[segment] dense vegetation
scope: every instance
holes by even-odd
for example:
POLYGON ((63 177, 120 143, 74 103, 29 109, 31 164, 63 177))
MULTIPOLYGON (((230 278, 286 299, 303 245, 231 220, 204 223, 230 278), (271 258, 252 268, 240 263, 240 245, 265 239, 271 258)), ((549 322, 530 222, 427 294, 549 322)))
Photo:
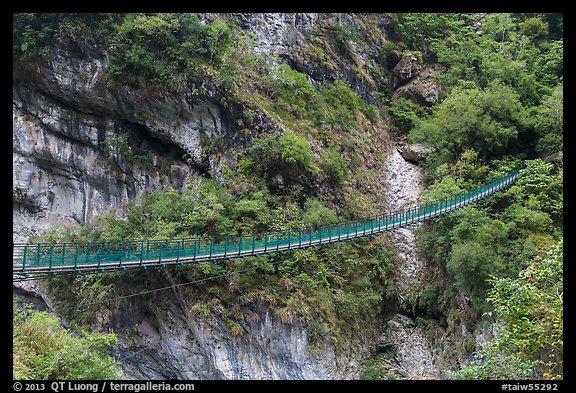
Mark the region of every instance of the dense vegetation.
MULTIPOLYGON (((384 207, 375 205, 368 190, 357 191, 354 185, 376 177, 366 169, 373 130, 383 126, 411 141, 436 148, 422 163, 428 185, 423 199, 432 200, 473 188, 496 178, 525 161, 527 166, 517 183, 499 194, 421 226, 417 243, 437 272, 424 288, 415 288, 413 307, 423 314, 443 318, 463 318, 472 326, 488 312, 503 325, 502 334, 477 353, 478 362, 453 375, 460 378, 562 377, 562 314, 561 251, 552 248, 561 243, 563 226, 563 64, 562 14, 446 14, 392 14, 394 36, 381 51, 382 63, 369 69, 381 101, 378 106, 365 103, 345 81, 315 87, 304 74, 277 60, 270 62, 251 51, 252 37, 236 27, 234 21, 202 20, 195 14, 14 14, 14 55, 20 58, 43 55, 58 38, 69 36, 104 40, 108 46, 111 79, 138 83, 143 80, 176 91, 203 79, 232 99, 266 110, 287 128, 283 135, 255 135, 250 147, 236 153, 237 166, 230 166, 223 183, 201 177, 180 190, 149 190, 140 200, 127 202, 122 220, 113 211, 100 216, 93 227, 56 228, 45 235, 45 240, 110 240, 175 238, 282 230, 368 215, 384 207), (444 71, 434 75, 442 89, 442 102, 433 107, 423 107, 403 98, 393 99, 386 81, 399 57, 414 55, 426 66, 441 65, 444 71), (454 298, 458 291, 469 297, 474 313, 464 316, 454 298), (553 302, 549 308, 539 303, 543 296, 553 302), (506 297, 515 287, 522 298, 506 297), (539 257, 547 249, 557 250, 547 257, 539 257), (524 325, 516 326, 519 314, 524 325)), ((173 274, 183 280, 211 276, 215 278, 201 290, 190 288, 191 313, 206 317, 218 309, 233 334, 244 335, 241 306, 253 302, 266 303, 285 323, 297 317, 310 323, 310 341, 320 346, 325 338, 343 349, 347 340, 362 331, 368 337, 379 329, 367 323, 394 303, 393 251, 384 251, 385 238, 285 254, 246 258, 224 266, 208 264, 173 270, 173 274)), ((98 293, 121 295, 112 283, 118 276, 53 279, 51 288, 64 304, 98 293), (72 281, 79 283, 74 291, 66 291, 72 281)), ((361 39, 352 24, 327 29, 322 26, 308 38, 315 52, 353 55, 353 44, 361 39)), ((79 313, 77 309, 63 307, 70 320, 79 321, 102 305, 97 304, 79 313)), ((242 126, 249 128, 258 112, 245 110, 242 126)), ((224 154, 221 144, 211 140, 209 154, 224 154)))
POLYGON ((53 380, 62 379, 119 379, 122 375, 120 366, 107 352, 113 345, 117 345, 117 340, 114 334, 90 333, 85 331, 71 332, 63 328, 57 318, 45 311, 32 310, 14 303, 13 308, 13 379, 53 380))
POLYGON ((488 315, 501 323, 499 334, 495 339, 489 342, 476 353, 477 361, 454 374, 458 379, 529 379, 534 378, 561 379, 563 371, 563 239, 544 254, 533 258, 530 265, 521 271, 516 278, 503 278, 492 275, 489 280, 490 288, 487 300, 494 308, 488 315))
MULTIPOLYGON (((424 197, 431 200, 478 185, 501 174, 524 159, 527 167, 515 185, 497 195, 426 224, 419 231, 419 244, 432 262, 446 269, 446 274, 458 289, 468 295, 477 310, 498 315, 505 331, 477 355, 483 361, 456 375, 465 378, 484 378, 561 377, 562 348, 562 285, 556 269, 548 278, 557 296, 554 307, 544 309, 528 300, 511 305, 502 297, 506 286, 529 292, 534 290, 526 278, 535 257, 562 240, 563 220, 563 63, 562 16, 557 14, 490 14, 482 17, 482 24, 472 23, 478 16, 467 14, 445 14, 438 17, 428 14, 397 15, 395 23, 401 49, 420 52, 425 62, 442 64, 446 70, 435 77, 444 89, 442 103, 425 111, 402 102, 393 105, 391 113, 399 129, 403 129, 409 140, 434 147, 436 152, 427 156, 423 164, 429 185, 424 197), (532 336, 527 325, 537 325, 548 334, 552 348, 542 345, 542 336, 532 336), (536 353, 535 346, 546 353, 536 353), (524 345, 534 345, 529 351, 524 345), (520 322, 513 320, 521 315, 520 322)), ((431 299, 422 307, 430 312, 445 307, 431 299)), ((450 294, 452 288, 438 282, 430 288, 442 288, 450 294)))

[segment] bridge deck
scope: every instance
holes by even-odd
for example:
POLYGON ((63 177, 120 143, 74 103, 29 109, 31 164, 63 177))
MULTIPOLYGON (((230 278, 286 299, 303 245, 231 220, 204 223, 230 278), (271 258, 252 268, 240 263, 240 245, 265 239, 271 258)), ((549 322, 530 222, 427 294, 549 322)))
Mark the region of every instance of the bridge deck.
POLYGON ((269 233, 235 237, 231 238, 183 239, 155 241, 150 240, 107 243, 14 244, 13 257, 13 274, 19 276, 35 276, 49 274, 92 271, 104 271, 133 268, 142 268, 222 260, 311 247, 373 235, 430 219, 450 212, 489 196, 511 185, 519 177, 520 167, 501 178, 468 193, 449 197, 435 202, 413 207, 363 220, 346 223, 339 223, 317 228, 303 228, 281 234, 277 232, 271 238, 269 233))

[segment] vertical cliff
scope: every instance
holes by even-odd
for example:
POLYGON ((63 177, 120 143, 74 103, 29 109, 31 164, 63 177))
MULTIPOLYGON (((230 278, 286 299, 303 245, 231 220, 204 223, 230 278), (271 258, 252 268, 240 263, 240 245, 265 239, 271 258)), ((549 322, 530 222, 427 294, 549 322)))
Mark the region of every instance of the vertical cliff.
POLYGON ((136 198, 146 189, 165 188, 180 189, 186 181, 202 173, 218 174, 218 162, 212 162, 203 152, 207 141, 222 136, 230 149, 247 142, 238 135, 234 120, 237 115, 234 107, 224 107, 215 96, 195 94, 193 84, 182 95, 168 92, 145 85, 129 85, 111 80, 106 62, 106 49, 94 42, 86 42, 64 41, 53 45, 46 56, 30 59, 14 68, 13 101, 13 149, 14 241, 22 241, 34 235, 38 235, 50 225, 64 225, 69 221, 88 224, 95 215, 104 213, 113 206, 121 211, 122 201, 136 198))

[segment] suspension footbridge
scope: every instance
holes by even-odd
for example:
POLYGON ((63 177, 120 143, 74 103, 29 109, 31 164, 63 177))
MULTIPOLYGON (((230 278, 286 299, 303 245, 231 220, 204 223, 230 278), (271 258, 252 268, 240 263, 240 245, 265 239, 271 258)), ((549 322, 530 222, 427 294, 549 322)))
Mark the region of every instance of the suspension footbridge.
POLYGON ((370 236, 414 224, 443 215, 487 197, 513 184, 517 179, 523 166, 515 169, 504 176, 470 192, 454 195, 432 202, 418 205, 364 219, 315 227, 300 228, 296 230, 256 233, 245 235, 181 239, 151 240, 142 240, 118 242, 79 243, 75 242, 53 243, 13 244, 13 278, 21 278, 68 273, 101 272, 136 268, 163 267, 208 261, 212 262, 312 247, 370 236))

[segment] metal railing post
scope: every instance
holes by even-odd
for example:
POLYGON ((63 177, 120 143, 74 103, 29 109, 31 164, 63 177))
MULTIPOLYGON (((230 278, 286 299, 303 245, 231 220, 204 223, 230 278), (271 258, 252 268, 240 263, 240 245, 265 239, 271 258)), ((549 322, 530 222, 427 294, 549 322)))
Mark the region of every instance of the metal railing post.
MULTIPOLYGON (((86 242, 85 245, 85 263, 88 264, 89 262, 89 248, 90 242, 86 242)), ((97 264, 98 270, 100 267, 100 261, 98 261, 98 266, 97 264)))
POLYGON ((279 236, 280 232, 278 229, 276 232, 276 251, 280 250, 279 249, 279 236))
POLYGON ((75 246, 74 263, 74 270, 78 269, 77 268, 77 264, 78 248, 78 244, 76 241, 75 246))
POLYGON ((25 272, 26 260, 27 252, 27 248, 29 248, 25 245, 24 247, 22 263, 22 267, 21 271, 24 272, 25 272))

